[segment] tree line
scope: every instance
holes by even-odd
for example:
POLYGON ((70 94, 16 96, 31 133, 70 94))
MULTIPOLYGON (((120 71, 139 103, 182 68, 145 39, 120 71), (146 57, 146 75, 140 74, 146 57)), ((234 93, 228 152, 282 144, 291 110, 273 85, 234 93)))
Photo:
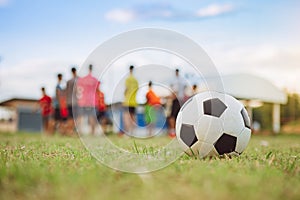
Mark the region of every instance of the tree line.
MULTIPOLYGON (((285 105, 281 105, 281 125, 284 125, 291 122, 296 121, 300 119, 300 95, 296 93, 288 93, 287 98, 288 96, 288 100, 285 105)), ((263 106, 256 108, 253 109, 253 121, 259 122, 262 130, 271 130, 272 128, 272 118, 273 104, 269 103, 264 103, 263 106)))

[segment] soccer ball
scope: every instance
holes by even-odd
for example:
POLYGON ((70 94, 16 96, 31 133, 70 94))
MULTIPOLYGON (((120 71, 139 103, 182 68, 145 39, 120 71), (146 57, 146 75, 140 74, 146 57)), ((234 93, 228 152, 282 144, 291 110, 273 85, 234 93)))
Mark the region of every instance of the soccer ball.
POLYGON ((176 122, 176 137, 186 153, 190 155, 198 156, 201 158, 214 156, 233 155, 240 155, 245 149, 251 137, 250 120, 247 112, 242 103, 231 96, 227 94, 211 91, 207 91, 195 95, 186 101, 179 111, 176 122))

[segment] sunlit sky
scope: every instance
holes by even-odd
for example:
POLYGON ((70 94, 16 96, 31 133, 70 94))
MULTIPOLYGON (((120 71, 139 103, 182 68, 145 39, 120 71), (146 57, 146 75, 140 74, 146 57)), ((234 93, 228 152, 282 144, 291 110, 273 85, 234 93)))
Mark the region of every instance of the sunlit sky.
POLYGON ((41 0, 0 0, 0 101, 15 97, 40 98, 40 86, 46 86, 50 95, 54 94, 57 73, 62 72, 66 79, 70 78, 70 69, 73 65, 80 66, 92 51, 103 42, 117 34, 134 29, 146 27, 152 27, 170 29, 186 35, 198 43, 212 59, 220 73, 225 74, 244 72, 254 74, 265 78, 282 89, 286 88, 292 92, 300 92, 300 34, 299 15, 300 1, 294 0, 266 0, 214 1, 200 0, 182 1, 178 0, 166 1, 158 0, 154 1, 130 0, 125 1, 41 0))

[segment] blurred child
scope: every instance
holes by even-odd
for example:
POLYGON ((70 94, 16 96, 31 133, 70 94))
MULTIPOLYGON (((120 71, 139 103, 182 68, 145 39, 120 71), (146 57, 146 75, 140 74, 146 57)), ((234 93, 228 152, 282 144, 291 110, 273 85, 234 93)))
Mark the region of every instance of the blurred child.
POLYGON ((43 131, 48 134, 52 132, 50 130, 51 121, 50 123, 52 112, 52 101, 51 97, 49 97, 46 93, 46 91, 44 87, 41 88, 42 94, 42 96, 40 100, 39 101, 40 106, 41 110, 42 119, 43 127, 43 131))
POLYGON ((75 127, 75 123, 74 121, 76 116, 78 116, 77 111, 78 113, 78 108, 76 94, 76 84, 75 84, 78 78, 76 70, 76 68, 73 68, 71 69, 72 77, 71 79, 67 81, 66 89, 67 107, 68 111, 67 124, 67 134, 69 135, 73 135, 74 133, 75 127))
POLYGON ((63 76, 62 74, 58 74, 57 77, 57 83, 55 91, 54 110, 55 128, 57 128, 60 133, 64 135, 66 134, 66 121, 68 114, 66 98, 66 93, 62 85, 63 84, 62 79, 63 81, 63 76))
POLYGON ((135 115, 137 105, 136 96, 137 92, 139 87, 137 79, 135 78, 133 74, 134 66, 130 66, 129 69, 130 75, 126 78, 125 85, 124 99, 123 106, 124 110, 123 113, 124 129, 125 133, 130 134, 132 134, 136 124, 136 120, 135 115))
POLYGON ((78 78, 76 86, 77 92, 79 111, 80 115, 78 120, 80 121, 79 126, 80 130, 80 134, 85 133, 84 129, 85 125, 89 125, 90 130, 91 134, 95 135, 96 119, 97 121, 95 114, 95 92, 98 87, 99 82, 98 81, 92 74, 93 65, 89 65, 89 72, 86 76, 78 78), (85 124, 83 120, 85 119, 86 117, 88 121, 88 124, 85 124))
POLYGON ((192 96, 197 95, 195 94, 199 93, 197 84, 194 84, 192 87, 192 96))
POLYGON ((168 121, 169 137, 172 138, 176 137, 175 130, 175 124, 177 116, 182 104, 184 103, 184 93, 186 86, 185 82, 183 78, 179 73, 179 69, 176 69, 175 72, 175 76, 173 81, 171 85, 172 92, 171 96, 172 100, 171 112, 169 116, 168 117, 168 121))
POLYGON ((157 111, 159 108, 161 104, 161 100, 160 99, 155 93, 152 88, 152 81, 150 81, 148 85, 149 89, 146 95, 147 102, 145 108, 145 120, 148 126, 147 125, 149 136, 152 136, 153 132, 153 130, 155 127, 157 119, 157 111))
POLYGON ((105 95, 104 94, 100 89, 100 83, 99 81, 99 86, 96 91, 96 98, 95 96, 96 104, 95 102, 97 117, 98 121, 100 124, 102 128, 103 133, 106 134, 107 134, 107 129, 108 119, 106 113, 105 95))

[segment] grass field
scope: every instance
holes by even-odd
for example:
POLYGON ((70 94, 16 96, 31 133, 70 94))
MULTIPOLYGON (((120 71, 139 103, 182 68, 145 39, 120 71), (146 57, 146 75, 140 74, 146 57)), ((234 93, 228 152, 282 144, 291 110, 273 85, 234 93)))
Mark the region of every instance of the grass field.
MULTIPOLYGON (((115 171, 98 163, 85 148, 78 138, 50 137, 44 137, 40 135, 23 133, 13 134, 0 133, 0 199, 144 199, 244 199, 300 199, 300 136, 294 135, 266 136, 253 136, 247 149, 241 156, 230 159, 214 159, 198 160, 184 155, 167 167, 158 171, 146 174, 132 174, 115 171)), ((111 140, 121 144, 131 145, 133 150, 140 147, 139 141, 135 142, 121 138, 112 137, 111 140)), ((167 143, 169 139, 165 137, 159 137, 154 140, 167 143)), ((154 141, 153 148, 157 146, 154 141)))

